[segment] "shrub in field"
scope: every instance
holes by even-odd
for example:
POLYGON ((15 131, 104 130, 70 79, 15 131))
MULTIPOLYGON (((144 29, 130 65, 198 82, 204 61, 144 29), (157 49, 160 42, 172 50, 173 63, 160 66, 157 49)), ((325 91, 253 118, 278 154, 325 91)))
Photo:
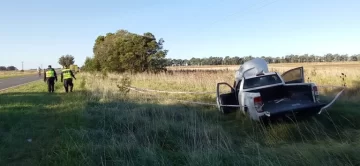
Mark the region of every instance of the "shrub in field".
POLYGON ((342 87, 343 86, 346 87, 346 82, 345 81, 346 75, 343 73, 342 72, 340 77, 343 83, 342 87))
POLYGON ((80 86, 81 89, 84 89, 86 84, 86 79, 82 77, 81 79, 80 86))
POLYGON ((141 35, 131 33, 125 30, 120 30, 115 33, 109 33, 104 36, 99 36, 96 40, 93 50, 95 56, 92 58, 87 58, 85 64, 84 69, 91 71, 100 71, 115 72, 122 73, 127 71, 132 73, 147 72, 159 72, 167 70, 165 67, 167 62, 165 58, 168 50, 163 50, 164 39, 157 41, 154 35, 148 32, 141 35))
POLYGON ((117 83, 117 87, 118 87, 121 94, 126 95, 130 90, 128 88, 131 84, 131 80, 129 76, 127 75, 123 75, 118 84, 117 83))

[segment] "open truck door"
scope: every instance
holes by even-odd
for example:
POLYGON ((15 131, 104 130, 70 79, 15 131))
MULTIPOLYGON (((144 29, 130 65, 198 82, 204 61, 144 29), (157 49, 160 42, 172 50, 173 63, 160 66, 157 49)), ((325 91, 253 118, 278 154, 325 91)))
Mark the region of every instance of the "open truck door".
POLYGON ((239 101, 238 103, 237 97, 236 90, 227 83, 225 82, 221 82, 223 83, 217 83, 216 100, 219 111, 220 112, 224 114, 230 113, 236 111, 236 110, 238 107, 239 101), (224 85, 230 88, 230 92, 229 92, 222 94, 220 92, 220 85, 224 85), (228 106, 223 106, 223 105, 227 105, 228 106))
POLYGON ((285 83, 285 84, 298 83, 304 83, 304 71, 303 67, 297 67, 299 68, 295 68, 287 71, 282 74, 281 76, 283 79, 285 83))

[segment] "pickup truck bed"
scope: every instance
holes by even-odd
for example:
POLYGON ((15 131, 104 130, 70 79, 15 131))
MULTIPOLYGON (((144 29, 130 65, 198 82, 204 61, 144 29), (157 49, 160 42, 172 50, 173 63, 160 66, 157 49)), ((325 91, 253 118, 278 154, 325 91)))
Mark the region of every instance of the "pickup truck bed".
POLYGON ((283 100, 279 102, 279 100, 271 101, 266 102, 262 108, 265 111, 269 112, 271 117, 278 116, 283 116, 285 115, 292 116, 294 112, 297 117, 300 113, 301 115, 308 114, 314 114, 318 112, 321 108, 322 107, 326 105, 325 103, 314 103, 313 101, 307 100, 306 100, 285 99, 283 100))
POLYGON ((262 100, 263 104, 262 110, 269 113, 271 118, 284 115, 291 116, 295 113, 297 117, 299 115, 317 113, 322 107, 326 105, 325 103, 320 103, 314 102, 312 88, 311 84, 304 84, 302 85, 282 85, 254 90, 248 91, 246 92, 256 92, 260 93, 262 100))

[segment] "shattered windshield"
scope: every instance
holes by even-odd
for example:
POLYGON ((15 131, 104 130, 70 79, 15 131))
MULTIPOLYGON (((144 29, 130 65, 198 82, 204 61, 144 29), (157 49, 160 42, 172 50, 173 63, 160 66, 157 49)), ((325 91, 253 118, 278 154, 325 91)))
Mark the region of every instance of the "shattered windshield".
POLYGON ((259 87, 268 85, 282 83, 281 79, 277 76, 279 75, 273 74, 275 75, 266 75, 258 77, 251 78, 244 80, 244 82, 243 89, 247 89, 259 87))

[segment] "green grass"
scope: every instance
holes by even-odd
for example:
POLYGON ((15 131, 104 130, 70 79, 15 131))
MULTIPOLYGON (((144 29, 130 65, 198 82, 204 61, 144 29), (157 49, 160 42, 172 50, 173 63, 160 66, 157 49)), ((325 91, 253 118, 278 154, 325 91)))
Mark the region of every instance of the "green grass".
POLYGON ((225 116, 220 115, 214 107, 202 107, 179 104, 160 104, 145 100, 139 96, 135 98, 124 98, 112 93, 97 92, 93 89, 88 89, 87 83, 79 77, 75 85, 75 93, 65 94, 60 82, 56 83, 56 94, 47 94, 45 82, 37 82, 18 88, 0 94, 0 165, 202 165, 328 165, 359 165, 360 135, 360 113, 358 109, 360 105, 356 103, 339 102, 327 113, 300 122, 275 124, 265 126, 234 114, 225 116), (26 141, 30 138, 31 142, 26 141))
POLYGON ((80 93, 68 94, 60 93, 62 90, 59 82, 56 87, 58 92, 54 94, 47 94, 46 84, 40 81, 22 87, 10 90, 0 94, 0 131, 1 137, 0 142, 0 165, 35 165, 64 164, 74 162, 75 156, 71 159, 68 155, 78 155, 79 152, 75 148, 75 143, 70 139, 68 134, 72 129, 77 129, 85 123, 81 118, 80 113, 84 110, 84 106, 86 101, 80 93), (33 139, 29 143, 28 139, 33 139))

